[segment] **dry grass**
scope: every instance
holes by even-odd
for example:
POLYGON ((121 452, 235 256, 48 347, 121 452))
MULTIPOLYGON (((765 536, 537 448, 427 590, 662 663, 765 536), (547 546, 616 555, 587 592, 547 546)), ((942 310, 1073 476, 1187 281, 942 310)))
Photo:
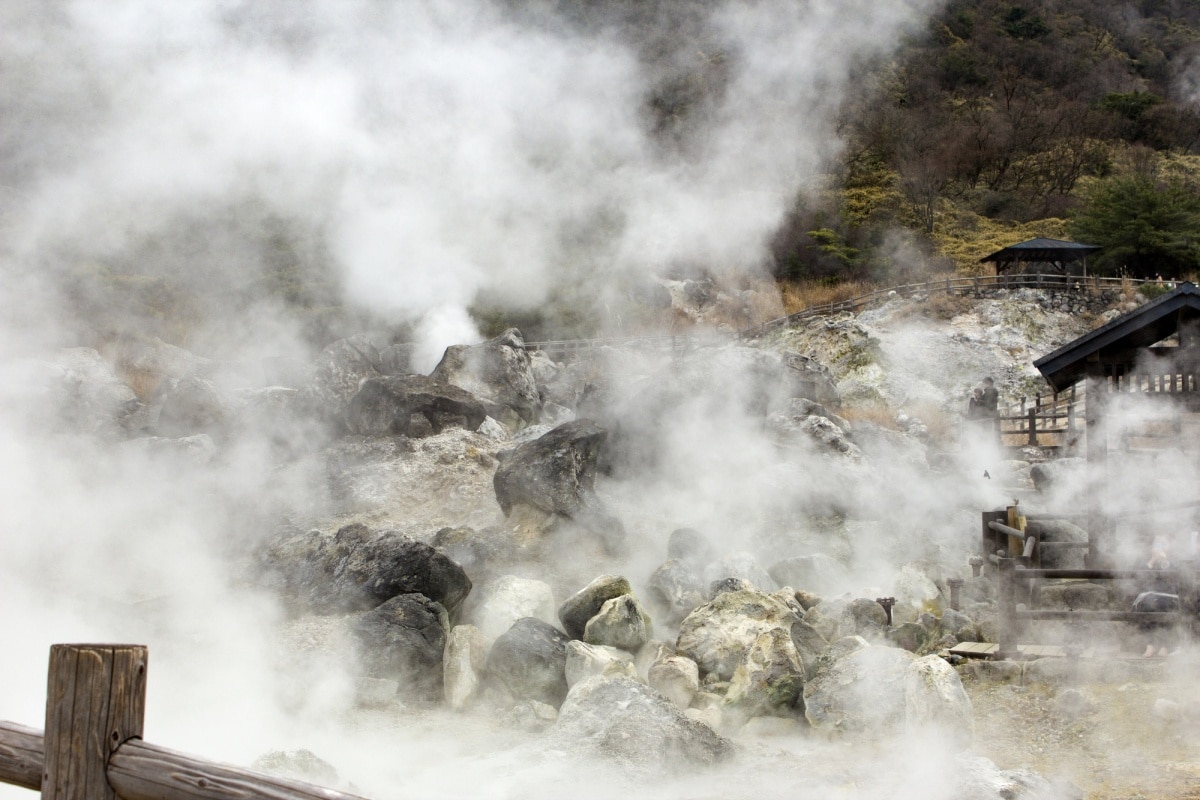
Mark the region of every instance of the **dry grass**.
POLYGON ((974 304, 972 299, 968 297, 943 293, 931 295, 924 305, 925 315, 932 319, 943 321, 948 321, 972 308, 974 304))
POLYGON ((932 440, 936 443, 942 444, 954 441, 958 434, 961 423, 961 416, 948 411, 938 404, 931 402, 921 402, 914 404, 906 409, 907 413, 920 420, 926 427, 932 440))
POLYGON ((813 306, 841 302, 870 293, 879 287, 871 283, 859 281, 843 282, 832 285, 815 281, 781 281, 779 286, 784 314, 791 314, 813 306))
POLYGON ((123 362, 118 362, 115 370, 118 376, 130 387, 141 402, 146 403, 152 399, 162 381, 162 374, 149 370, 135 368, 123 362))
POLYGON ((838 413, 853 425, 857 423, 869 423, 885 429, 894 430, 900 430, 896 418, 896 411, 890 407, 879 404, 866 404, 868 405, 849 406, 841 408, 838 413))

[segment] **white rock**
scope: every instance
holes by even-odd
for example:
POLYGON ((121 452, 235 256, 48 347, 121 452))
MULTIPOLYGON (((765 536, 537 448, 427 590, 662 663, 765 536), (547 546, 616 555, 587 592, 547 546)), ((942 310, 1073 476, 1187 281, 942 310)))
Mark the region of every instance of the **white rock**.
POLYGON ((638 678, 632 655, 618 648, 591 644, 576 640, 572 640, 566 644, 566 680, 569 688, 587 678, 597 675, 638 678))
POLYGON ((494 639, 507 631, 516 620, 525 617, 533 617, 553 625, 558 625, 557 608, 551 587, 542 581, 507 575, 499 578, 487 589, 484 598, 473 614, 474 620, 484 635, 494 639))

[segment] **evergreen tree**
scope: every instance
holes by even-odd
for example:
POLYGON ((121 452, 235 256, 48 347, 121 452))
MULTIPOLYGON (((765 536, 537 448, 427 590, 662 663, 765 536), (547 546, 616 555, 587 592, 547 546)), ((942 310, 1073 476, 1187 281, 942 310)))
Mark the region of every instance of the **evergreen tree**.
POLYGON ((1071 235, 1079 241, 1099 245, 1104 248, 1095 261, 1096 272, 1109 275, 1127 274, 1134 277, 1179 276, 1200 269, 1200 196, 1177 180, 1161 186, 1148 176, 1135 174, 1099 180, 1085 195, 1085 204, 1070 223, 1071 235))

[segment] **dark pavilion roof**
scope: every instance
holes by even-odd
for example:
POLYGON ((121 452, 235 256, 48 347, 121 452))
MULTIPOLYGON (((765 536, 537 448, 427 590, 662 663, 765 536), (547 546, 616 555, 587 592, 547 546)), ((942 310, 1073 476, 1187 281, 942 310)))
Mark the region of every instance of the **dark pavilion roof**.
POLYGON ((1085 377, 1088 358, 1094 355, 1125 358, 1133 351, 1149 347, 1178 331, 1183 320, 1200 318, 1200 289, 1190 282, 1184 282, 1171 291, 1155 299, 1035 361, 1034 365, 1056 391, 1062 391, 1085 377))
POLYGON ((992 261, 998 264, 1018 261, 1027 262, 1067 262, 1083 260, 1090 253, 1103 249, 1099 246, 1046 238, 1034 238, 1002 249, 980 259, 980 263, 992 261))

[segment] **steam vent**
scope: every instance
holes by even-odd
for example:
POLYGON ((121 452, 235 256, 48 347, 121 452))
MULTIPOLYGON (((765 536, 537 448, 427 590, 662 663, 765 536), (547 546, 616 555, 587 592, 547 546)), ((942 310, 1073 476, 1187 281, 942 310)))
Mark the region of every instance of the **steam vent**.
POLYGON ((1179 87, 1195 86, 1200 4, 845 2, 398 0, 203 2, 0 0, 0 600, 6 635, 0 690, 0 800, 232 800, 564 799, 1111 800, 1200 798, 1200 298, 1198 116, 1179 87))

